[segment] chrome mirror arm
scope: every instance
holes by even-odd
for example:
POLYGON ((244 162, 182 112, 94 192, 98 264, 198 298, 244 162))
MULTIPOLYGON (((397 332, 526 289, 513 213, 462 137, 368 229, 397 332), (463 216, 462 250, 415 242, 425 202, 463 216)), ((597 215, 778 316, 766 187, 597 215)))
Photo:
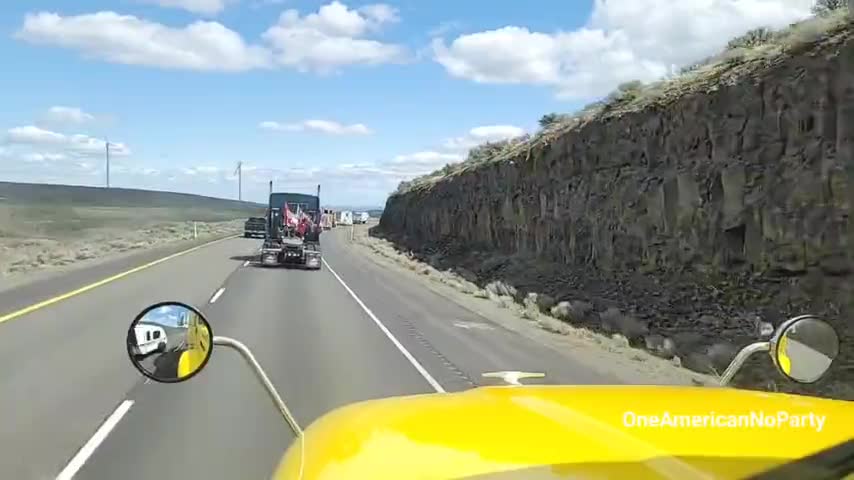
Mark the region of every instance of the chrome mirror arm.
POLYGON ((302 437, 303 432, 270 380, 249 349, 242 343, 229 337, 213 336, 213 345, 229 347, 240 353, 243 358, 247 361, 255 374, 266 390, 270 398, 291 429, 297 437, 302 437))
POLYGON ((757 352, 770 350, 770 342, 757 342, 747 346, 740 350, 733 360, 724 372, 720 380, 720 386, 727 386, 734 376, 748 358, 757 352))
POLYGON ((810 319, 820 320, 816 315, 802 315, 788 319, 775 329, 770 340, 765 342, 757 342, 749 345, 740 350, 720 378, 719 386, 724 386, 728 385, 734 376, 750 356, 761 351, 768 352, 772 358, 775 368, 781 371, 776 354, 777 345, 780 341, 781 337, 787 330, 791 326, 799 322, 810 319))

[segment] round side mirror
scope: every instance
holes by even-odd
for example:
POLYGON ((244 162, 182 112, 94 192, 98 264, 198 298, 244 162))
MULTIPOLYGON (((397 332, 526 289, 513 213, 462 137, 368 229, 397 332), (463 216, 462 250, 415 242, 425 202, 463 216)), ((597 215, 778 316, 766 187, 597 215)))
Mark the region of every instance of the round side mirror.
POLYGON ((187 380, 202 370, 209 360, 212 350, 213 333, 209 323, 198 310, 188 305, 176 302, 166 302, 153 305, 145 309, 135 318, 127 332, 127 350, 132 364, 145 376, 159 382, 174 383, 187 380))
POLYGON ((781 326, 776 337, 772 342, 771 349, 772 357, 780 372, 790 379, 800 383, 813 383, 819 380, 828 370, 839 353, 839 337, 831 325, 814 316, 802 316, 791 319, 781 326))

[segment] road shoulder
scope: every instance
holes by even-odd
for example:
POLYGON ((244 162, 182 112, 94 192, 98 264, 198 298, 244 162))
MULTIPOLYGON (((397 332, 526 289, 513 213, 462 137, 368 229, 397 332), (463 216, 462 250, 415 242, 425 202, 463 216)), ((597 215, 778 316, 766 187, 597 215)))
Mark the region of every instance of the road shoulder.
POLYGON ((523 309, 518 305, 476 296, 476 292, 466 293, 457 288, 463 281, 449 272, 441 272, 423 263, 411 259, 386 245, 381 246, 376 243, 384 241, 367 236, 367 228, 356 228, 354 240, 350 242, 349 233, 340 228, 332 231, 338 243, 355 255, 368 259, 378 267, 394 273, 425 288, 475 314, 564 355, 595 370, 615 377, 628 384, 713 385, 717 382, 714 377, 697 373, 680 367, 672 361, 660 358, 642 350, 629 347, 623 338, 611 338, 585 329, 573 327, 556 319, 542 315, 533 320, 523 318, 523 309))

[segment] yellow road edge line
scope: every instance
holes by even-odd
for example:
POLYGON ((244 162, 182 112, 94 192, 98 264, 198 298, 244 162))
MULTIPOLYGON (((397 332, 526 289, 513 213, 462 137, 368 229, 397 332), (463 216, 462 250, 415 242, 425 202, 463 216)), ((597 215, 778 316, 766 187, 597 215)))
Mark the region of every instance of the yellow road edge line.
POLYGON ((38 310, 53 304, 86 292, 117 280, 175 258, 223 241, 239 237, 241 235, 233 235, 205 243, 167 256, 156 260, 133 268, 66 293, 40 302, 2 316, 0 316, 0 324, 38 310))

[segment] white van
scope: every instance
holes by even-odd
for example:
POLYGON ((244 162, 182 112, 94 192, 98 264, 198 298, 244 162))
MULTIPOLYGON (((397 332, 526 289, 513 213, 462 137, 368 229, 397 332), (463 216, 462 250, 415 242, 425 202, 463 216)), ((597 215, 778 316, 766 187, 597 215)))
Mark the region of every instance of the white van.
POLYGON ((136 338, 136 345, 132 347, 134 355, 146 355, 154 351, 164 352, 167 346, 167 337, 164 329, 159 326, 144 324, 139 324, 134 327, 136 338))
POLYGON ((370 217, 370 215, 366 212, 361 212, 359 215, 359 223, 364 224, 365 224, 369 221, 370 217))
POLYGON ((342 211, 340 215, 340 219, 339 223, 343 225, 353 225, 353 215, 351 211, 342 211))

